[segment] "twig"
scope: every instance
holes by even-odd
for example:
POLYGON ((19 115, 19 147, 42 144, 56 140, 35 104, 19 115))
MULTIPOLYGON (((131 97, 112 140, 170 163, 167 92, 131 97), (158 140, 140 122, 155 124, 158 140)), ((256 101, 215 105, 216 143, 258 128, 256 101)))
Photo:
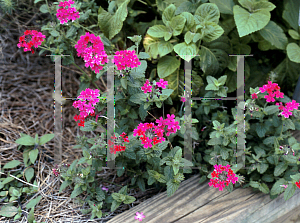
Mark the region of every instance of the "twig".
MULTIPOLYGON (((24 181, 10 174, 9 174, 10 177, 12 177, 22 182, 23 183, 27 184, 34 187, 40 187, 35 185, 34 185, 30 183, 24 181)), ((0 172, 0 174, 3 174, 8 175, 4 173, 0 172)))

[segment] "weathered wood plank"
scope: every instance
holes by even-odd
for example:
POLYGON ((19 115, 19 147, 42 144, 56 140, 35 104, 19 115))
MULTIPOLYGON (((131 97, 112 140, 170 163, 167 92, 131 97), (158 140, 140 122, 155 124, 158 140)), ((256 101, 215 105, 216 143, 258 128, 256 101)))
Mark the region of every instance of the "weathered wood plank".
POLYGON ((243 223, 258 222, 272 222, 291 212, 294 209, 300 206, 300 190, 297 190, 293 197, 289 201, 285 202, 282 194, 272 201, 269 196, 259 192, 254 192, 252 188, 235 188, 231 194, 227 190, 221 191, 215 188, 208 186, 208 180, 200 185, 198 182, 200 176, 195 176, 183 182, 181 186, 172 197, 168 198, 165 192, 151 198, 139 205, 123 213, 118 215, 109 221, 109 223, 127 223, 134 222, 134 217, 136 212, 143 212, 146 217, 142 221, 151 223, 162 222, 166 223, 171 222, 182 223, 191 222, 195 223, 226 222, 239 222, 243 223))

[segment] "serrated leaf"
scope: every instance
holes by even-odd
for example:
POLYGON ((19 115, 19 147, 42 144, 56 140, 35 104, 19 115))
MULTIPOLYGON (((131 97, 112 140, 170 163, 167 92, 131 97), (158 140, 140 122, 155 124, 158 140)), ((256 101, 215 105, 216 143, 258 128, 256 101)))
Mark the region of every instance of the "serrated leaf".
POLYGON ((233 15, 233 6, 235 5, 233 1, 234 0, 208 0, 212 3, 216 4, 220 12, 221 13, 225 14, 229 14, 233 15))
POLYGON ((300 49, 299 45, 298 45, 295 43, 289 43, 286 48, 288 57, 291 61, 296 63, 300 63, 300 49))
POLYGON ((136 198, 132 196, 126 195, 126 197, 125 201, 122 202, 125 204, 129 204, 133 203, 136 199, 136 198))
POLYGON ((106 11, 100 6, 98 10, 98 23, 102 31, 104 32, 105 36, 111 39, 117 34, 120 32, 123 26, 123 22, 126 18, 128 14, 127 6, 130 1, 131 0, 125 0, 119 7, 114 15, 112 15, 106 11))
POLYGON ((282 178, 278 180, 277 181, 273 186, 271 190, 271 195, 279 194, 283 192, 284 191, 284 187, 279 186, 281 185, 285 185, 286 184, 286 180, 283 178, 282 178))
POLYGON ((40 6, 40 11, 43 13, 47 13, 48 12, 48 8, 46 4, 44 4, 40 6))
POLYGON ((140 176, 137 180, 137 184, 142 191, 143 191, 147 190, 145 188, 145 183, 143 178, 141 177, 140 176))
POLYGON ((205 3, 201 5, 196 9, 194 15, 200 16, 202 21, 211 22, 213 22, 217 24, 219 22, 220 14, 219 10, 216 4, 210 3, 205 3))
POLYGON ((164 24, 167 25, 168 21, 169 23, 173 17, 174 17, 176 9, 175 5, 171 4, 166 8, 165 9, 162 14, 162 19, 164 24))
POLYGON ((9 169, 14 168, 21 164, 22 163, 18 160, 13 160, 4 165, 3 169, 9 169))
POLYGON ((299 5, 300 7, 299 3, 300 3, 299 1, 291 0, 284 0, 284 8, 282 16, 289 24, 294 30, 298 30, 298 25, 299 5))
POLYGON ((138 56, 139 59, 148 59, 150 57, 148 53, 144 52, 140 52, 138 56))
POLYGON ((258 164, 257 168, 259 172, 259 173, 263 174, 268 168, 270 166, 266 163, 261 163, 259 164, 258 164))
POLYGON ((61 34, 57 31, 55 29, 54 31, 53 29, 50 33, 52 36, 57 37, 61 34))
POLYGON ((274 180, 274 176, 271 174, 265 174, 264 176, 263 174, 262 180, 266 182, 273 182, 274 180))
POLYGON ((159 60, 157 67, 157 71, 158 75, 160 78, 164 78, 168 76, 173 73, 176 69, 178 69, 180 65, 180 61, 174 56, 165 56, 159 60))
POLYGON ((72 181, 63 181, 63 182, 60 187, 59 192, 60 194, 67 186, 71 185, 72 181))
POLYGON ((123 202, 118 202, 114 200, 112 203, 111 208, 111 212, 115 211, 121 204, 123 202))
POLYGON ((169 180, 167 183, 167 196, 169 197, 173 195, 179 187, 180 184, 178 183, 174 183, 173 180, 169 180))
POLYGON ((265 134, 267 131, 267 130, 263 123, 257 123, 256 126, 256 131, 259 137, 261 137, 261 138, 265 136, 265 134))
POLYGON ((151 27, 150 27, 147 32, 150 36, 158 38, 164 37, 166 32, 167 34, 169 31, 167 27, 163 25, 156 25, 151 27))
POLYGON ((174 50, 180 57, 188 62, 192 59, 197 56, 198 52, 198 49, 195 43, 193 43, 187 44, 186 42, 182 42, 182 43, 177 44, 174 46, 174 50))
POLYGON ((76 188, 72 191, 70 198, 74 198, 81 194, 83 192, 80 186, 76 188))
POLYGON ((255 188, 259 188, 260 184, 259 182, 254 181, 250 181, 250 183, 249 183, 251 187, 255 188))
POLYGON ((162 57, 168 54, 173 51, 173 46, 169 41, 165 41, 158 38, 152 37, 150 35, 146 34, 146 35, 144 38, 143 44, 145 48, 145 51, 149 54, 151 58, 156 59, 159 57, 162 57))
POLYGON ((271 16, 270 12, 267 10, 263 9, 253 13, 251 13, 241 7, 237 5, 236 4, 233 8, 234 18, 237 28, 239 36, 242 37, 262 29, 269 23, 271 16))
POLYGON ((273 114, 277 112, 279 112, 279 107, 276 105, 270 105, 272 106, 267 106, 264 110, 264 112, 268 115, 273 114))
POLYGON ((267 185, 264 183, 262 183, 260 184, 258 189, 262 192, 266 194, 270 193, 269 192, 269 189, 267 185))
POLYGON ((278 166, 277 164, 274 171, 274 176, 279 176, 287 169, 288 165, 284 162, 279 162, 278 166))
POLYGON ((185 24, 186 20, 186 18, 180 15, 179 15, 177 16, 176 16, 171 19, 170 26, 172 28, 173 32, 173 36, 177 36, 181 34, 185 24))
POLYGON ((286 46, 288 42, 288 40, 286 36, 281 27, 276 24, 275 22, 271 21, 260 31, 259 32, 264 39, 268 41, 273 45, 279 49, 285 49, 286 46))
POLYGON ((39 141, 39 145, 42 145, 48 142, 54 138, 56 136, 53 134, 46 134, 42 136, 41 137, 39 141))

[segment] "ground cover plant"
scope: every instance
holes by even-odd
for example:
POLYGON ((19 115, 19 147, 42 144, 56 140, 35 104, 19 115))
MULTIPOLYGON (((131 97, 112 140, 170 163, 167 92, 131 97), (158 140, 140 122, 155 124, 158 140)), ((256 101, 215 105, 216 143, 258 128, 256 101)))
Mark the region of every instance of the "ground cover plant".
MULTIPOLYGON (((60 191, 70 187, 73 191, 70 197, 83 205, 87 203, 89 208, 81 209, 82 213, 91 215, 91 219, 101 218, 118 209, 120 205, 133 203, 136 198, 127 194, 130 189, 139 188, 142 192, 153 187, 158 189, 165 188, 169 197, 174 194, 182 181, 193 174, 201 174, 200 184, 209 179, 209 185, 220 190, 226 189, 231 192, 234 187, 251 187, 275 198, 283 192, 286 200, 292 197, 300 182, 299 166, 300 162, 300 144, 291 134, 290 130, 300 130, 299 101, 292 99, 297 80, 300 60, 298 23, 298 5, 293 0, 279 1, 258 0, 162 1, 136 1, 132 0, 100 2, 94 1, 64 1, 51 3, 35 0, 40 12, 51 15, 38 30, 25 30, 20 35, 18 47, 35 54, 71 55, 62 59, 62 65, 76 65, 74 57, 80 57, 90 71, 89 75, 83 70, 76 99, 72 105, 79 110, 73 117, 82 132, 94 131, 99 127, 106 128, 108 92, 100 89, 95 82, 100 79, 106 80, 110 60, 114 67, 115 134, 108 140, 103 132, 91 138, 84 136, 78 137, 75 149, 82 149, 82 157, 69 164, 64 163, 53 169, 53 174, 63 180, 60 191), (237 63, 234 54, 250 55, 254 57, 245 59, 245 101, 238 104, 227 101, 209 99, 192 102, 192 117, 185 116, 184 104, 186 100, 184 84, 184 63, 187 55, 191 55, 192 65, 192 96, 211 98, 236 96, 237 82, 237 63), (116 192, 111 192, 105 187, 100 187, 98 175, 106 166, 107 152, 115 155, 118 177, 125 177, 129 180, 116 192), (234 168, 236 155, 237 134, 245 137, 245 163, 247 168, 234 168), (193 141, 193 162, 182 157, 187 124, 191 126, 193 141), (236 106, 244 110, 245 131, 237 131, 237 111, 236 106), (143 13, 155 16, 152 21, 141 21, 143 13), (198 167, 197 171, 180 167, 198 167)), ((21 138, 16 141, 23 149, 24 165, 26 169, 2 176, 0 185, 2 201, 9 203, 1 208, 0 215, 17 219, 22 216, 21 197, 35 193, 37 185, 34 179, 34 169, 30 167, 37 161, 39 146, 51 140, 54 136, 50 134, 39 137, 20 134, 21 138), (24 188, 23 180, 33 185, 24 188), (19 199, 18 206, 10 202, 19 199)), ((28 222, 34 222, 34 208, 39 202, 40 196, 27 203, 28 222)), ((2 166, 3 170, 16 168, 21 162, 14 160, 2 166)), ((148 213, 138 213, 135 219, 142 220, 148 213)), ((14 8, 4 1, 7 13, 14 8)))

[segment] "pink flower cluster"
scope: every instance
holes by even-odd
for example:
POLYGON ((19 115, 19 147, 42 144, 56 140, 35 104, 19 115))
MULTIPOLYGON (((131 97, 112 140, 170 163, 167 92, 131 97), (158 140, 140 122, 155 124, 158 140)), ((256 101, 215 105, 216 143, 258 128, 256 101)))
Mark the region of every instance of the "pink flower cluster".
POLYGON ((74 1, 72 0, 67 0, 69 1, 64 1, 59 3, 59 7, 60 7, 57 11, 56 17, 60 20, 60 24, 62 24, 66 23, 70 20, 74 21, 78 18, 80 18, 79 13, 76 9, 75 7, 70 7, 72 3, 73 5, 74 3, 74 1))
POLYGON ((75 121, 81 120, 79 124, 78 122, 78 126, 83 126, 84 128, 84 120, 89 114, 92 116, 96 115, 95 114, 93 105, 96 105, 99 101, 98 96, 99 98, 99 90, 97 89, 93 90, 88 88, 86 90, 82 91, 78 97, 77 98, 82 100, 79 100, 74 102, 73 105, 75 108, 79 108, 80 114, 79 116, 77 115, 74 116, 75 121), (88 104, 85 103, 88 102, 88 104))
POLYGON ((164 141, 166 140, 163 136, 165 131, 165 127, 167 127, 166 131, 167 129, 166 135, 168 136, 173 133, 177 133, 175 132, 180 129, 179 122, 174 119, 175 117, 172 113, 171 117, 168 113, 166 120, 161 117, 155 121, 159 125, 155 125, 155 123, 140 123, 134 131, 133 136, 137 136, 136 135, 140 136, 141 143, 144 145, 144 148, 150 148, 155 145, 164 141))
POLYGON ((113 62, 117 67, 118 70, 123 70, 127 67, 129 67, 133 68, 137 67, 142 64, 141 63, 136 55, 134 50, 132 51, 128 50, 125 50, 121 51, 116 51, 113 62))
POLYGON ((42 33, 35 30, 27 30, 23 33, 25 34, 19 38, 19 42, 17 45, 19 48, 24 47, 24 52, 29 51, 33 52, 32 53, 33 55, 34 51, 32 48, 33 46, 36 48, 43 42, 46 37, 46 36, 42 34, 42 33))
POLYGON ((230 165, 225 166, 219 165, 214 165, 215 170, 211 173, 212 179, 210 179, 209 186, 213 186, 214 188, 218 188, 219 186, 219 191, 223 191, 224 187, 225 189, 225 183, 227 187, 231 181, 234 185, 238 180, 238 176, 237 178, 235 174, 230 168, 230 165), (215 179, 212 178, 217 178, 215 179))
MULTIPOLYGON (((259 88, 261 94, 262 93, 266 92, 269 94, 264 96, 265 97, 267 102, 275 102, 275 98, 273 97, 280 98, 284 98, 284 93, 280 92, 280 88, 277 83, 273 83, 270 81, 268 81, 268 84, 263 86, 259 88)), ((288 117, 293 114, 292 113, 291 111, 294 109, 298 109, 299 105, 295 100, 292 100, 292 102, 287 102, 284 107, 282 104, 282 102, 276 102, 275 104, 279 106, 279 110, 283 110, 282 111, 280 114, 286 118, 290 118, 288 117)), ((252 96, 252 99, 257 99, 257 93, 254 93, 250 96, 252 96)))
POLYGON ((147 98, 147 102, 149 101, 149 97, 151 100, 155 94, 158 98, 159 98, 162 93, 162 89, 165 89, 168 84, 168 81, 164 81, 163 79, 160 79, 160 81, 154 84, 148 80, 146 80, 145 84, 141 88, 141 89, 146 95, 148 92, 150 93, 147 98))
POLYGON ((80 38, 75 46, 75 47, 77 51, 77 55, 83 57, 83 58, 85 62, 85 66, 88 67, 90 66, 93 71, 95 71, 95 73, 99 73, 99 68, 101 71, 104 67, 99 64, 103 64, 107 63, 107 55, 105 51, 104 50, 104 45, 101 40, 101 39, 98 35, 97 37, 93 34, 88 33, 90 32, 86 32, 86 34, 80 37, 80 38))
POLYGON ((110 138, 113 140, 108 140, 108 145, 110 149, 110 153, 112 154, 112 153, 116 154, 117 151, 125 151, 126 147, 124 144, 125 142, 129 142, 128 135, 127 137, 125 132, 124 132, 118 137, 115 136, 115 135, 110 138))
POLYGON ((142 211, 140 214, 139 212, 136 212, 135 220, 143 221, 141 220, 144 220, 142 219, 146 217, 145 216, 142 211))

